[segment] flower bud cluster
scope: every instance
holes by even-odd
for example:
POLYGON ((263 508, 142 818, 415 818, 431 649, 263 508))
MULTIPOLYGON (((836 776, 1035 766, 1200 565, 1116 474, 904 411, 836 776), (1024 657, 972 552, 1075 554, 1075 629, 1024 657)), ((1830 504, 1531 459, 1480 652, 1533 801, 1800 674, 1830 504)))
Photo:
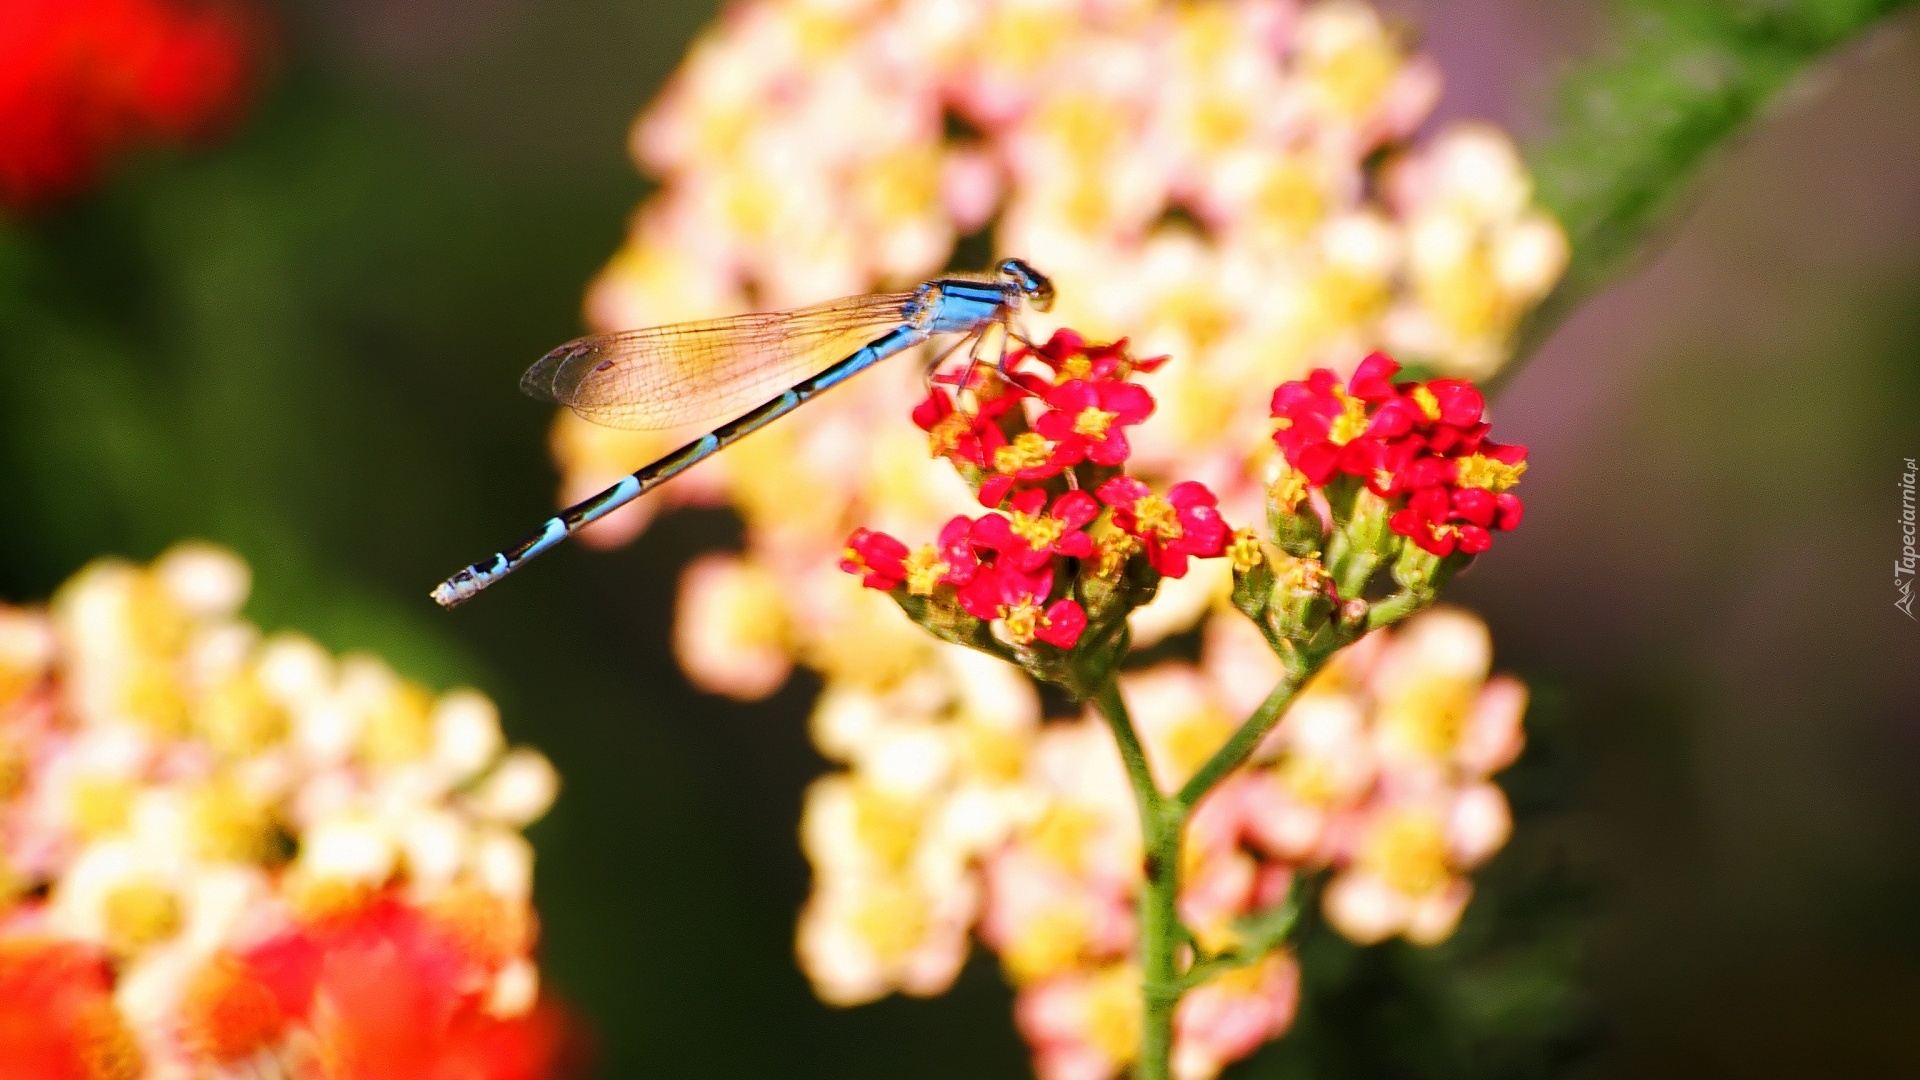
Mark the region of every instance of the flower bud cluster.
POLYGON ((536 751, 507 748, 493 703, 472 690, 433 695, 370 656, 337 657, 292 633, 265 637, 236 614, 250 589, 247 567, 223 549, 184 543, 145 567, 104 559, 85 568, 59 590, 48 610, 0 607, 0 1032, 0 1075, 178 1078, 239 1072, 334 1079, 457 1074, 487 1080, 538 1080, 553 1074, 561 1027, 539 990, 531 893, 532 851, 520 830, 545 812, 558 786, 553 767, 536 751))
POLYGON ((1135 361, 1122 343, 1092 346, 1077 334, 1062 329, 1043 345, 1019 348, 1003 367, 940 377, 913 415, 929 435, 933 452, 954 464, 989 513, 951 518, 934 542, 913 549, 891 535, 863 528, 850 535, 840 565, 870 588, 889 592, 909 615, 942 638, 1022 662, 1037 677, 1082 689, 1095 685, 1125 652, 1128 613, 1151 600, 1160 580, 1185 576, 1191 559, 1221 557, 1230 533, 1207 486, 1191 481, 1174 482, 1162 495, 1124 471, 1130 452, 1127 430, 1154 412, 1154 398, 1130 378, 1166 359, 1135 361), (961 410, 942 381, 972 380, 963 390, 977 407, 961 410))

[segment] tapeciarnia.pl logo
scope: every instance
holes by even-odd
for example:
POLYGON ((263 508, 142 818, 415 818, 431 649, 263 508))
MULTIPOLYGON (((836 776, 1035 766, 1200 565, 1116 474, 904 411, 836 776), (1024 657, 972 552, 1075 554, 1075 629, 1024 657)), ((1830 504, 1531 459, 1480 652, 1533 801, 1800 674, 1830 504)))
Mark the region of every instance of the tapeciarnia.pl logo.
POLYGON ((1900 483, 1901 497, 1900 527, 1902 536, 1900 554, 1895 563, 1895 585, 1898 596, 1894 605, 1910 618, 1920 621, 1915 615, 1913 586, 1916 569, 1916 516, 1915 499, 1916 459, 1906 457, 1900 483))

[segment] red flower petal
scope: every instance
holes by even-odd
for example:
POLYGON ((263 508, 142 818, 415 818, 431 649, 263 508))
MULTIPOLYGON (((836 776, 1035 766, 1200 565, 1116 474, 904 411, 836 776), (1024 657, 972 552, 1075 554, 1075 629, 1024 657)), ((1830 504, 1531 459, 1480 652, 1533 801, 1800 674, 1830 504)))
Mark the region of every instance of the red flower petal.
POLYGON ((1026 543, 1013 533, 1009 519, 997 513, 989 513, 972 522, 970 538, 974 545, 1000 552, 1026 543))
POLYGON ((1130 455, 1130 444, 1117 422, 1111 429, 1106 439, 1089 447, 1087 456, 1097 464, 1110 467, 1124 464, 1130 455))
POLYGON ((1440 408, 1439 423, 1456 427, 1470 427, 1480 422, 1484 409, 1484 398, 1470 381, 1456 379, 1435 379, 1426 384, 1440 408))
POLYGON ((915 406, 911 414, 914 423, 924 430, 930 430, 954 411, 952 401, 944 390, 936 387, 930 389, 928 396, 915 406))
POLYGON ((1072 599, 1061 599, 1046 609, 1043 619, 1043 625, 1037 629, 1035 636, 1041 640, 1062 649, 1072 649, 1087 626, 1087 616, 1079 604, 1072 599))
POLYGON ((1487 440, 1483 440, 1479 448, 1479 453, 1508 465, 1517 464, 1527 459, 1528 451, 1527 446, 1516 444, 1502 444, 1487 440))
POLYGON ((1208 507, 1195 509, 1191 514, 1182 514, 1181 519, 1183 534, 1177 543, 1182 550, 1189 554, 1201 557, 1216 557, 1223 553, 1231 531, 1216 511, 1208 507))
POLYGON ((1002 571, 993 566, 981 565, 972 580, 958 590, 957 599, 963 610, 977 618, 984 620, 991 620, 998 617, 1001 604, 1002 582, 1002 571))
POLYGON ((1418 546, 1436 556, 1444 558, 1452 553, 1455 547, 1457 534, 1454 529, 1436 530, 1424 524, 1412 537, 1418 546))
POLYGON ((1388 522, 1390 530, 1401 536, 1417 537, 1425 528, 1425 522, 1416 511, 1410 508, 1403 508, 1390 515, 1388 522))
POLYGON ((1030 516, 1039 514, 1046 503, 1047 495, 1043 488, 1028 488, 1014 494, 1009 505, 1012 511, 1030 516))
POLYGON ((1093 554, 1095 547, 1091 534, 1080 531, 1073 531, 1065 534, 1054 543, 1053 550, 1056 554, 1073 558, 1088 558, 1093 554))
POLYGON ((1052 507, 1051 515, 1065 524, 1071 529, 1079 529, 1095 518, 1100 512, 1099 502, 1092 496, 1083 491, 1075 490, 1061 495, 1052 507))
POLYGON ((1100 396, 1093 384, 1081 379, 1073 379, 1054 387, 1046 398, 1046 403, 1054 409, 1066 414, 1069 420, 1085 409, 1100 406, 1100 396))
POLYGON ((1176 509, 1185 510, 1195 507, 1213 507, 1217 505, 1217 497, 1202 483, 1195 481, 1183 481, 1175 484, 1168 492, 1167 499, 1176 509))
POLYGON ((1136 424, 1145 420, 1155 410, 1155 402, 1151 394, 1143 387, 1133 383, 1107 383, 1102 385, 1100 392, 1100 407, 1115 414, 1115 424, 1120 425, 1136 424))
POLYGON ((1483 488, 1469 487, 1454 490, 1451 500, 1451 516, 1483 528, 1491 524, 1495 516, 1495 499, 1492 493, 1483 488))
POLYGON ((1366 357, 1357 367, 1348 384, 1349 391, 1353 396, 1369 403, 1385 401, 1396 397, 1398 392, 1390 380, 1400 369, 1400 365, 1382 353, 1374 352, 1366 357))
POLYGON ((1311 486, 1320 487, 1329 482, 1337 470, 1340 457, 1339 448, 1331 443, 1321 441, 1303 447, 1297 452, 1289 452, 1286 456, 1290 464, 1305 477, 1311 486))
POLYGON ((993 474, 983 480, 978 495, 978 499, 981 505, 990 509, 999 507, 1017 482, 1013 477, 1002 474, 993 474))
POLYGON ((1496 515, 1492 527, 1502 531, 1514 529, 1520 524, 1523 516, 1523 504, 1521 498, 1511 493, 1501 493, 1495 497, 1496 515))
POLYGON ((1149 488, 1142 482, 1130 476, 1115 476, 1104 483, 1094 492, 1099 500, 1109 506, 1131 512, 1140 500, 1151 493, 1149 488))
POLYGON ((1182 578, 1187 571, 1189 560, 1186 552, 1177 548, 1150 541, 1146 546, 1146 554, 1150 565, 1165 578, 1182 578))

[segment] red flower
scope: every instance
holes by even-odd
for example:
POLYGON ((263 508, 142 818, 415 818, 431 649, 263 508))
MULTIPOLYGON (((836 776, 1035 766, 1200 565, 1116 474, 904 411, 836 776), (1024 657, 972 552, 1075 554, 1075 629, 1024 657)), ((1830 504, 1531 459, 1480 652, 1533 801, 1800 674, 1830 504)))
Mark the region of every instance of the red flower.
MULTIPOLYGON (((1368 401, 1342 387, 1333 372, 1323 368, 1312 371, 1306 380, 1284 382, 1274 393, 1270 409, 1277 422, 1274 439, 1289 463, 1315 487, 1325 485, 1338 470, 1360 474, 1369 463, 1348 455, 1343 469, 1344 448, 1367 433, 1369 422, 1368 401)), ((1381 380, 1382 361, 1390 373, 1397 365, 1376 354, 1363 361, 1351 382, 1370 389, 1381 380)))
POLYGON ((905 580, 911 595, 931 595, 939 585, 962 586, 973 580, 981 567, 970 540, 974 522, 963 514, 950 519, 943 528, 935 544, 921 546, 906 556, 903 564, 905 580))
POLYGON ((903 542, 887 534, 863 528, 857 529, 850 535, 839 565, 842 570, 861 576, 865 587, 887 591, 901 584, 907 577, 905 561, 909 553, 903 542))
POLYGON ((988 398, 980 403, 977 412, 967 412, 957 409, 949 393, 940 386, 931 387, 928 397, 911 411, 914 423, 929 433, 930 445, 934 455, 984 468, 989 468, 993 451, 1005 445, 1007 441, 996 420, 1018 402, 1018 395, 1010 393, 988 398))
POLYGON ((1409 496, 1409 502, 1391 516, 1390 526, 1433 554, 1480 553, 1491 543, 1490 530, 1512 529, 1522 518, 1520 498, 1507 492, 1526 470, 1526 448, 1488 441, 1484 396, 1470 381, 1453 378, 1397 385, 1390 380, 1400 366, 1378 352, 1363 360, 1343 389, 1331 371, 1319 368, 1305 380, 1285 383, 1276 390, 1272 405, 1278 423, 1275 438, 1290 464, 1313 486, 1325 485, 1337 472, 1364 478, 1368 488, 1381 497, 1409 496))
POLYGON ((246 89, 257 35, 251 10, 230 2, 180 4, 169 0, 10 0, 0 6, 0 201, 21 206, 64 194, 88 182, 102 163, 127 142, 147 138, 191 139, 230 119, 246 89))
POLYGON ((0 943, 0 1076, 16 1080, 132 1080, 142 1074, 142 1062, 138 1046, 112 1001, 113 977, 106 960, 85 946, 63 941, 17 936, 0 943))
POLYGON ((1498 494, 1515 485, 1526 470, 1527 447, 1518 445, 1500 444, 1485 439, 1477 441, 1476 452, 1449 459, 1447 482, 1464 487, 1482 488, 1498 494))
POLYGON ((1016 351, 1010 359, 1009 368, 1017 369, 1021 361, 1032 358, 1050 368, 1053 374, 1051 380, 1037 378, 1029 374, 1016 374, 1016 378, 1034 394, 1044 396, 1049 382, 1057 384, 1075 380, 1127 380, 1134 371, 1150 372, 1162 366, 1170 357, 1164 356, 1136 359, 1128 355, 1126 338, 1106 344, 1090 344, 1074 330, 1056 330, 1046 343, 1016 351))
POLYGON ((959 591, 959 603, 968 613, 985 620, 1003 619, 1009 638, 1016 644, 1024 646, 1037 639, 1062 649, 1071 649, 1077 642, 1087 623, 1086 613, 1076 601, 1066 597, 1046 606, 1046 598, 1053 588, 1053 575, 1050 566, 1032 574, 997 566, 982 568, 970 583, 959 591))
POLYGON ((1107 379, 1086 380, 1074 378, 1051 389, 1044 398, 1050 409, 1034 423, 1035 432, 1058 443, 1059 455, 1068 466, 1089 459, 1101 466, 1118 466, 1131 454, 1124 428, 1144 421, 1154 410, 1154 401, 1146 389, 1135 384, 1107 379))
POLYGON ((216 961, 227 973, 197 978, 185 1019, 189 1044, 201 1050, 245 1051, 247 1040, 205 1030, 207 1023, 238 1017, 252 1038, 269 1038, 277 1029, 270 1017, 306 1028, 333 1080, 384 1080, 401 1076, 435 1080, 544 1080, 557 1072, 567 1049, 565 1023, 550 1005, 502 1019, 486 1011, 485 993, 500 957, 500 943, 526 932, 513 924, 505 903, 486 909, 507 925, 476 925, 469 911, 429 913, 385 895, 360 907, 303 924, 233 958, 216 961))
POLYGON ((1035 432, 1022 432, 1011 441, 993 450, 989 466, 993 473, 982 481, 978 496, 981 505, 990 508, 999 507, 1017 483, 1036 483, 1058 475, 1070 464, 1060 445, 1035 432))
POLYGON ((1082 559, 1093 553, 1093 539, 1082 528, 1099 514, 1099 506, 1093 497, 1080 490, 1063 493, 1048 510, 1046 491, 1031 487, 1014 495, 1010 507, 1011 517, 989 513, 973 523, 971 534, 975 544, 1000 553, 996 564, 1029 574, 1040 569, 1055 555, 1082 559))
POLYGON ((1216 509, 1218 499, 1202 483, 1190 481, 1175 484, 1164 497, 1154 495, 1142 481, 1121 475, 1103 483, 1096 493, 1101 501, 1114 508, 1116 525, 1143 541, 1149 562, 1162 576, 1178 578, 1186 574, 1188 557, 1217 557, 1224 552, 1230 531, 1216 509))
POLYGON ((1406 506, 1389 517, 1389 524, 1394 532, 1411 538, 1418 546, 1434 555, 1444 557, 1458 551, 1463 554, 1476 555, 1486 550, 1492 543, 1491 530, 1507 530, 1518 526, 1522 516, 1522 505, 1517 497, 1507 494, 1495 494, 1483 488, 1454 488, 1431 487, 1417 492, 1406 506))

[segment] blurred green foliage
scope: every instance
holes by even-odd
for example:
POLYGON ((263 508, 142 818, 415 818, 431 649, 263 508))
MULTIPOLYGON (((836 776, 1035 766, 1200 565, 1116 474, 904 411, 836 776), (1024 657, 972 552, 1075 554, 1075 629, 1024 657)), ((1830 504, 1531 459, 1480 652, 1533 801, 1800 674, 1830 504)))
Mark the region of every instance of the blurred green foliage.
POLYGON ((1728 142, 1817 61, 1894 12, 1913 6, 1911 0, 1624 0, 1615 16, 1615 37, 1602 56, 1577 67, 1562 80, 1551 133, 1533 145, 1528 155, 1541 201, 1566 226, 1574 256, 1563 282, 1521 330, 1521 354, 1536 348, 1578 304, 1648 254, 1659 234, 1693 194, 1696 175, 1728 142))

